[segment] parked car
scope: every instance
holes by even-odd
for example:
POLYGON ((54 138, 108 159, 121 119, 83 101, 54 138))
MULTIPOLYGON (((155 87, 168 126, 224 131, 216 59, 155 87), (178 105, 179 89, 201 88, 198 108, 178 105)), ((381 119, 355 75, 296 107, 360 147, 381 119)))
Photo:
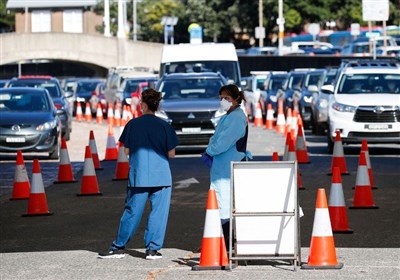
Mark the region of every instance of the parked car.
MULTIPOLYGON (((386 56, 396 57, 400 57, 400 46, 387 46, 386 49, 386 56)), ((383 47, 378 47, 376 51, 376 54, 379 55, 384 55, 385 51, 385 48, 383 47)))
POLYGON ((274 111, 274 117, 276 117, 278 108, 278 100, 277 96, 278 90, 282 87, 284 83, 287 78, 288 74, 286 71, 272 71, 268 76, 265 81, 264 84, 265 95, 261 95, 262 101, 264 105, 265 110, 267 110, 269 104, 271 104, 272 108, 274 111))
POLYGON ((121 105, 126 105, 131 106, 131 94, 139 90, 139 85, 144 82, 148 83, 150 86, 154 88, 158 80, 158 76, 156 74, 152 74, 144 75, 146 74, 143 74, 134 76, 128 77, 126 77, 123 81, 120 87, 117 92, 117 100, 121 102, 123 104, 121 105))
POLYGON ((10 81, 7 79, 3 79, 1 80, 0 81, 0 88, 6 87, 8 82, 10 81))
POLYGON ((58 79, 54 77, 50 76, 39 76, 34 75, 30 76, 21 76, 17 78, 12 78, 8 84, 8 87, 32 87, 36 88, 40 87, 46 89, 49 93, 52 98, 55 105, 57 109, 57 114, 61 120, 62 126, 62 136, 68 141, 70 138, 70 134, 72 131, 72 109, 68 100, 72 95, 69 93, 64 93, 62 89, 58 79))
MULTIPOLYGON (((284 104, 285 114, 288 108, 294 109, 294 102, 293 95, 297 92, 295 91, 300 92, 303 86, 306 74, 310 69, 295 69, 291 71, 288 74, 287 78, 284 83, 281 90, 278 91, 277 95, 278 99, 282 99, 284 100, 284 104)), ((297 93, 298 95, 301 93, 297 93)))
POLYGON ((160 108, 160 110, 155 114, 172 125, 176 132, 180 141, 180 145, 207 145, 210 137, 214 134, 215 128, 219 120, 225 113, 218 110, 220 105, 219 94, 220 87, 227 84, 227 80, 220 73, 206 72, 199 73, 189 73, 165 74, 158 83, 156 89, 162 92, 163 98, 160 108))
POLYGON ((336 131, 340 131, 343 144, 360 143, 364 139, 371 143, 395 143, 400 144, 400 124, 399 120, 400 112, 400 62, 397 60, 382 60, 361 60, 357 62, 350 62, 340 68, 337 81, 334 85, 322 86, 323 89, 332 94, 329 102, 328 121, 328 151, 332 154, 336 131))
POLYGON ((93 91, 92 95, 89 100, 91 111, 93 115, 97 114, 97 107, 99 103, 104 116, 108 115, 107 114, 108 107, 106 99, 104 94, 105 82, 101 82, 96 85, 96 87, 94 91, 93 91))
POLYGON ((55 106, 47 90, 41 88, 16 87, 12 88, 4 88, 0 89, 0 110, 1 114, 0 123, 0 152, 16 152, 20 150, 23 152, 48 152, 51 159, 59 159, 61 143, 61 123, 59 117, 59 111, 55 106))
MULTIPOLYGON (((312 96, 311 102, 312 118, 312 132, 317 135, 323 135, 327 127, 328 113, 328 107, 329 99, 330 95, 324 90, 320 88, 319 89, 315 87, 315 89, 311 88, 312 96)), ((337 74, 337 68, 326 68, 326 74, 324 78, 323 85, 333 85, 337 74)))
POLYGON ((299 114, 301 115, 304 127, 307 128, 311 127, 312 121, 312 112, 311 105, 313 93, 319 90, 323 83, 327 71, 324 69, 314 69, 307 72, 305 76, 303 85, 300 91, 295 91, 295 94, 293 96, 294 103, 294 107, 297 107, 299 114))
POLYGON ((81 107, 84 113, 85 107, 87 102, 89 102, 92 96, 92 95, 96 95, 96 91, 95 91, 98 85, 104 82, 103 79, 95 78, 87 78, 83 79, 80 79, 76 80, 76 83, 73 89, 73 92, 75 99, 73 111, 75 115, 77 104, 79 101, 81 106, 81 107))
POLYGON ((257 108, 257 104, 260 104, 261 111, 264 112, 264 102, 260 102, 265 99, 265 86, 264 84, 270 72, 268 71, 251 71, 248 79, 246 83, 246 87, 243 88, 246 103, 245 104, 246 111, 249 119, 252 120, 254 119, 254 115, 257 108))

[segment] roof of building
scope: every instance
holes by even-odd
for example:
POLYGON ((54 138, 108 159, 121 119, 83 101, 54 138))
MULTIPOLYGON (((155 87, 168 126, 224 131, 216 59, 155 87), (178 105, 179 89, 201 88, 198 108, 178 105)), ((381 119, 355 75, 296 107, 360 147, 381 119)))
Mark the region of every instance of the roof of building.
POLYGON ((95 5, 100 1, 96 0, 8 0, 7 3, 6 8, 10 9, 15 8, 43 8, 64 7, 76 7, 93 6, 95 5))

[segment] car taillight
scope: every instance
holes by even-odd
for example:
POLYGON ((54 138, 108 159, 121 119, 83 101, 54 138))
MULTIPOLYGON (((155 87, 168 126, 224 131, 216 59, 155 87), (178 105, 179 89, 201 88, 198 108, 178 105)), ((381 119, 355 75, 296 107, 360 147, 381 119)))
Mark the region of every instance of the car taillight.
POLYGON ((62 104, 58 103, 56 103, 54 104, 57 109, 63 109, 63 108, 62 104))

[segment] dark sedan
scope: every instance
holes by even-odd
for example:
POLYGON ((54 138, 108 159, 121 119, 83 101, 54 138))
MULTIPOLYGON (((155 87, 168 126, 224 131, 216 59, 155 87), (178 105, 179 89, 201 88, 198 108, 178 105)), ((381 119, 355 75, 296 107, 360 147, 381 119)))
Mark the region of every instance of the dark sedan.
POLYGON ((208 72, 197 73, 165 74, 157 86, 157 89, 163 93, 163 99, 160 110, 156 114, 171 124, 175 130, 180 141, 180 145, 207 145, 210 137, 214 134, 216 125, 221 117, 226 113, 218 110, 220 105, 219 96, 219 88, 228 82, 221 74, 208 72))
POLYGON ((40 88, 18 87, 0 89, 0 111, 1 115, 0 122, 0 152, 15 152, 19 150, 23 152, 48 152, 51 159, 59 159, 61 140, 61 122, 57 114, 57 110, 47 90, 40 88))

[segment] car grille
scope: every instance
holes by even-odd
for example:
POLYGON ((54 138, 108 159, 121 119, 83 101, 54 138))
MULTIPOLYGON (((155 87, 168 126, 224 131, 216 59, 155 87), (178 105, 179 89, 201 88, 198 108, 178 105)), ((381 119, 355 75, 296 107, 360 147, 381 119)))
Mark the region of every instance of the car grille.
POLYGON ((383 123, 400 122, 400 111, 399 107, 387 106, 360 106, 356 111, 353 120, 356 122, 372 122, 372 123, 376 122, 383 123))
POLYGON ((386 138, 398 138, 400 141, 400 132, 349 132, 348 136, 346 137, 351 138, 381 138, 379 139, 386 138))
POLYGON ((168 115, 172 122, 171 124, 175 130, 178 130, 183 128, 192 127, 199 127, 202 129, 214 129, 214 125, 212 124, 211 119, 214 114, 214 112, 204 111, 206 112, 168 112, 168 115), (190 115, 194 116, 193 118, 189 117, 190 115))

